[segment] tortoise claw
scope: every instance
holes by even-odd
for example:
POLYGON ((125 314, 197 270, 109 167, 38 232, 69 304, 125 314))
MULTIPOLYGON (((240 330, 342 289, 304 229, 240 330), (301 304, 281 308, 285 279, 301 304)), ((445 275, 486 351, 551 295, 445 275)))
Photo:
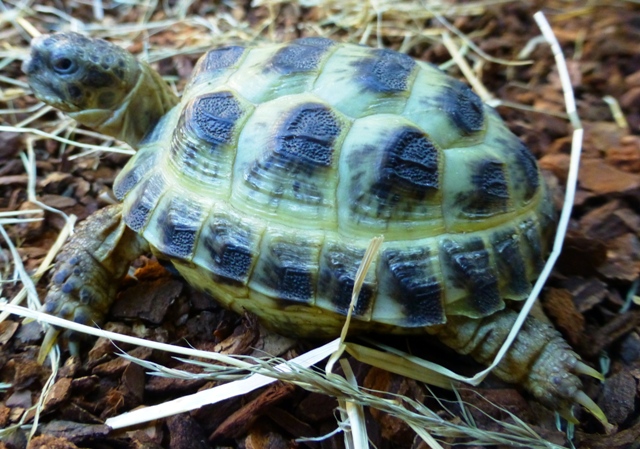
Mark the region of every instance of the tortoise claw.
POLYGON ((61 330, 52 326, 49 326, 42 343, 40 349, 37 360, 37 362, 41 365, 43 364, 47 356, 53 347, 56 343, 61 330))
POLYGON ((597 379, 604 382, 604 378, 603 374, 591 367, 580 361, 578 361, 575 366, 573 370, 575 374, 579 374, 589 376, 597 379))
POLYGON ((573 398, 575 402, 583 407, 597 419, 601 422, 603 426, 607 429, 611 428, 611 424, 609 424, 607 418, 604 413, 600 408, 587 394, 582 391, 578 391, 573 398))

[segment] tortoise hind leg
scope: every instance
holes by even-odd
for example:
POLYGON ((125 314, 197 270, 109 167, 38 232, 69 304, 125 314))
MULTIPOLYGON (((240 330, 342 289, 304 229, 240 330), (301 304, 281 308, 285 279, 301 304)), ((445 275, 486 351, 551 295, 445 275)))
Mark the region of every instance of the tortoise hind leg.
MULTIPOLYGON (((602 379, 600 374, 582 362, 557 330, 533 317, 528 317, 516 338, 500 363, 492 372, 504 381, 521 385, 533 395, 539 402, 560 413, 567 419, 572 420, 571 407, 575 404, 581 404, 605 425, 607 420, 600 408, 582 391, 582 384, 577 374, 585 374, 602 379)), ((429 330, 441 341, 461 354, 469 354, 478 362, 488 365, 492 363, 511 329, 517 317, 517 313, 508 308, 481 319, 474 319, 462 316, 448 317, 448 323, 429 330)))
MULTIPOLYGON (((44 312, 79 323, 91 325, 101 323, 115 298, 120 281, 126 274, 130 265, 138 256, 149 252, 149 246, 140 236, 126 226, 122 218, 122 206, 118 204, 107 207, 93 214, 80 224, 71 238, 65 245, 56 259, 49 289, 43 308, 44 312)), ((43 360, 56 340, 59 330, 50 329, 43 343, 39 359, 43 360)))

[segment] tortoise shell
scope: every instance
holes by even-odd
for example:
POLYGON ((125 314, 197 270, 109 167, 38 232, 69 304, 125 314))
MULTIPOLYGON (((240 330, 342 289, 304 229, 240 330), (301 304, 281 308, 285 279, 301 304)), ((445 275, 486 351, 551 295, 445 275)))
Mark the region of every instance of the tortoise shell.
POLYGON ((125 223, 149 242, 158 257, 169 259, 190 283, 210 293, 232 310, 253 312, 281 332, 318 336, 338 333, 349 307, 356 272, 372 236, 384 235, 385 240, 368 273, 354 311, 354 328, 408 333, 446 322, 447 315, 486 316, 505 307, 504 299, 523 300, 542 266, 553 221, 552 203, 532 153, 470 88, 433 66, 393 51, 339 43, 321 38, 304 38, 285 44, 259 48, 229 47, 209 51, 198 63, 180 103, 159 121, 114 183, 114 192, 123 205, 125 223))

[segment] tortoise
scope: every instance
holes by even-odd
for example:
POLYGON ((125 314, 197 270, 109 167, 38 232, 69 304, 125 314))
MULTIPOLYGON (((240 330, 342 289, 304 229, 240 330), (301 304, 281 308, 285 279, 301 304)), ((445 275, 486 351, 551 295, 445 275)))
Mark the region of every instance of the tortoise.
MULTIPOLYGON (((101 323, 131 262, 146 252, 171 263, 190 284, 209 293, 231 311, 253 313, 267 326, 283 334, 317 338, 338 335, 349 307, 356 271, 372 236, 383 235, 385 239, 368 272, 354 310, 351 330, 403 334, 432 334, 457 351, 486 364, 492 361, 517 316, 511 305, 527 297, 543 265, 556 220, 550 194, 531 151, 469 87, 431 64, 391 50, 341 43, 315 36, 263 47, 231 46, 209 50, 198 62, 180 100, 152 68, 114 44, 69 32, 36 38, 23 69, 36 96, 85 125, 130 144, 137 151, 114 181, 113 192, 120 203, 100 210, 84 221, 56 259, 44 311, 82 323, 101 323)), ((530 316, 503 362, 494 371, 501 379, 522 385, 541 403, 568 416, 575 403, 597 412, 599 408, 583 391, 578 374, 600 375, 581 361, 556 330, 530 316)))

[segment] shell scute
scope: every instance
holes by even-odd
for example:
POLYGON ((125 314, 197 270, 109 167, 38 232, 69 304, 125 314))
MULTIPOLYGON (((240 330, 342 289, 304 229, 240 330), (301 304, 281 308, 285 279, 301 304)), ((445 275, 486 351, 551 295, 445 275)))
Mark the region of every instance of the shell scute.
POLYGON ((444 238, 439 246, 442 269, 445 276, 445 287, 447 291, 447 301, 455 301, 446 307, 448 313, 460 314, 473 317, 480 317, 487 316, 505 307, 499 291, 498 274, 488 249, 481 237, 463 238, 444 238), (456 298, 462 299, 455 302, 456 298))
POLYGON ((359 73, 355 78, 356 82, 365 90, 377 93, 392 93, 403 92, 410 88, 412 75, 417 62, 408 55, 385 49, 369 50, 369 55, 352 63, 359 73))
POLYGON ((309 91, 346 116, 353 119, 375 114, 401 114, 415 78, 415 61, 412 70, 407 69, 410 64, 402 56, 386 56, 387 52, 354 45, 343 45, 336 48, 325 60, 322 69, 309 87, 309 91), (404 65, 394 62, 399 59, 404 65), (399 77, 395 81, 394 76, 399 77))
POLYGON ((300 170, 304 171, 308 168, 311 172, 315 166, 327 167, 332 165, 335 141, 342 132, 341 125, 333 112, 327 105, 316 103, 304 103, 289 111, 289 115, 281 127, 276 133, 276 146, 273 152, 281 158, 283 167, 288 170, 294 169, 295 166, 300 166, 300 170))
POLYGON ((152 211, 154 211, 159 200, 164 193, 166 184, 164 177, 160 172, 154 171, 140 182, 125 198, 124 219, 126 224, 133 230, 137 232, 142 232, 148 221, 152 211))
POLYGON ((232 172, 238 138, 245 120, 251 114, 253 107, 242 100, 233 91, 221 90, 196 97, 187 102, 181 111, 171 137, 170 161, 177 175, 183 177, 183 184, 191 180, 197 185, 192 187, 199 190, 203 184, 221 196, 227 196, 230 188, 229 181, 232 172))
POLYGON ((324 55, 335 43, 329 39, 317 38, 303 38, 291 42, 278 50, 265 68, 276 70, 283 75, 287 75, 297 72, 307 72, 317 70, 321 63, 324 55))
POLYGON ((304 227, 330 226, 336 221, 334 217, 337 156, 344 134, 349 130, 349 122, 337 112, 311 95, 297 95, 293 97, 286 97, 260 105, 247 123, 239 140, 233 177, 232 201, 241 210, 304 227))
POLYGON ((128 193, 138 185, 141 181, 152 169, 157 162, 159 151, 141 151, 135 154, 135 163, 128 165, 118 178, 113 187, 113 191, 116 198, 120 201, 122 201, 128 193))
POLYGON ((261 226, 251 225, 223 210, 216 210, 211 213, 202 226, 194 262, 205 269, 212 277, 215 282, 231 283, 243 285, 247 285, 253 268, 260 252, 260 243, 262 232, 261 226))
POLYGON ((243 114, 243 109, 233 93, 226 91, 221 91, 210 94, 201 96, 193 100, 192 104, 188 105, 185 109, 186 114, 181 119, 179 126, 190 126, 198 138, 211 144, 209 151, 216 151, 218 146, 232 143, 233 139, 233 131, 236 124, 243 114))
POLYGON ((229 46, 208 51, 198 62, 192 73, 190 82, 187 87, 187 91, 194 88, 192 87, 204 81, 213 81, 216 77, 224 74, 229 69, 235 66, 241 59, 245 51, 245 47, 239 46, 229 46))
POLYGON ((252 288, 270 297, 292 302, 313 305, 315 302, 318 271, 318 263, 322 242, 322 237, 311 238, 305 237, 305 245, 300 245, 299 240, 291 236, 271 235, 263 241, 261 256, 250 284, 252 288))
POLYGON ((485 120, 484 105, 480 97, 465 84, 457 80, 451 80, 450 84, 441 95, 437 98, 436 102, 441 105, 442 109, 464 137, 484 131, 485 120))
POLYGON ((508 228, 505 230, 502 229, 493 233, 489 238, 496 263, 497 270, 500 275, 499 280, 501 285, 500 290, 502 297, 517 300, 521 300, 526 299, 532 284, 527 279, 527 269, 526 264, 523 258, 523 252, 521 248, 521 237, 517 232, 515 228, 508 228))
POLYGON ((410 238, 414 232, 430 235, 443 231, 443 212, 441 206, 440 178, 442 171, 442 152, 423 131, 400 116, 385 114, 380 114, 359 119, 355 121, 342 146, 339 172, 350 174, 340 178, 336 197, 345 199, 338 202, 338 219, 340 228, 347 232, 357 234, 383 232, 390 238, 401 238, 403 234, 410 238))
POLYGON ((197 239, 205 214, 201 203, 180 195, 165 199, 165 204, 161 204, 148 226, 152 226, 156 229, 149 229, 149 234, 158 235, 158 240, 154 246, 164 255, 172 259, 191 260, 194 254, 197 239))
POLYGON ((374 311, 373 320, 409 328, 429 326, 446 323, 446 318, 442 277, 437 259, 427 247, 401 249, 388 249, 380 255, 381 260, 378 272, 380 297, 393 298, 393 300, 377 301, 374 311))
MULTIPOLYGON (((324 247, 320 260, 319 279, 318 289, 319 296, 316 302, 318 306, 334 311, 342 315, 346 315, 350 307, 358 267, 364 255, 364 249, 343 243, 328 242, 324 247)), ((377 283, 375 277, 375 262, 371 267, 360 290, 353 312, 354 317, 366 321, 370 320, 377 294, 377 283)))

